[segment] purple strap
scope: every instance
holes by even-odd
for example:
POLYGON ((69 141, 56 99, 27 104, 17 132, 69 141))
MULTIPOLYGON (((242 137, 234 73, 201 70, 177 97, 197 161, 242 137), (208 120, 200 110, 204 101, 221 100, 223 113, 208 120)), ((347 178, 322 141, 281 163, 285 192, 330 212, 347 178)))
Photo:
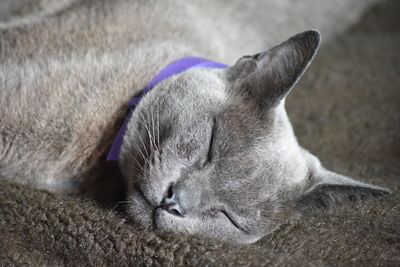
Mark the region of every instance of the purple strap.
POLYGON ((132 116, 134 110, 139 103, 142 98, 159 83, 165 79, 177 74, 181 73, 187 70, 195 67, 198 68, 226 68, 227 66, 223 64, 207 60, 202 58, 192 57, 188 57, 173 62, 167 66, 156 75, 144 88, 140 95, 131 99, 128 103, 130 110, 128 115, 121 127, 117 135, 107 156, 107 161, 118 161, 119 155, 121 148, 122 143, 126 128, 129 121, 132 116))

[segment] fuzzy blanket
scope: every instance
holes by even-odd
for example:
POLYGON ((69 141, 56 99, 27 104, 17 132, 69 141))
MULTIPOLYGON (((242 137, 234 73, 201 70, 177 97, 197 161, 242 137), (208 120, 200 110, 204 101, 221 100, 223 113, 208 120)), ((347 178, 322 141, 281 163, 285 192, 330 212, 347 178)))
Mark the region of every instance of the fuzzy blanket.
POLYGON ((244 265, 254 266, 271 265, 304 266, 355 265, 365 265, 400 266, 400 56, 400 1, 389 0, 371 8, 360 21, 335 39, 323 45, 318 56, 300 83, 289 97, 286 105, 300 143, 320 157, 321 161, 329 168, 364 181, 393 189, 393 195, 361 204, 353 203, 331 210, 319 212, 301 220, 289 222, 276 231, 255 244, 248 246, 241 246, 205 239, 201 237, 176 235, 143 231, 132 226, 123 213, 102 207, 89 200, 65 197, 21 185, 0 181, 0 265, 119 265, 189 265, 193 266, 244 265))

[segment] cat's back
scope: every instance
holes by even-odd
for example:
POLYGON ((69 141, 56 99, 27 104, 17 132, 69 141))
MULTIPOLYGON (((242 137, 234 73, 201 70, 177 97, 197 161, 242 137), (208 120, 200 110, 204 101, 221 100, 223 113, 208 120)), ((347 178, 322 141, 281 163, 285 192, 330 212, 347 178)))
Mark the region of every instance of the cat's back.
POLYGON ((184 23, 189 19, 187 7, 178 1, 169 1, 165 4, 154 1, 136 1, 118 0, 114 1, 92 0, 39 1, 31 1, 35 12, 9 17, 0 24, 0 177, 11 179, 58 191, 73 192, 86 177, 92 176, 108 149, 126 111, 126 104, 132 95, 137 94, 158 70, 161 66, 186 55, 197 56, 189 51, 188 46, 199 43, 190 27, 184 23), (51 3, 50 8, 44 8, 45 1, 51 3), (68 186, 71 177, 77 178, 68 186))
POLYGON ((124 25, 116 22, 113 29, 107 26, 114 20, 111 8, 104 2, 90 3, 90 1, 67 1, 52 10, 46 9, 40 10, 41 1, 35 1, 38 12, 0 23, 0 172, 0 176, 33 184, 41 187, 52 188, 57 191, 70 190, 66 184, 69 178, 90 171, 96 164, 111 140, 110 131, 115 128, 127 99, 134 93, 134 88, 138 87, 136 80, 130 79, 130 74, 135 73, 140 76, 133 62, 129 60, 128 42, 110 42, 113 37, 121 36, 124 25), (103 14, 110 10, 110 15, 103 14))

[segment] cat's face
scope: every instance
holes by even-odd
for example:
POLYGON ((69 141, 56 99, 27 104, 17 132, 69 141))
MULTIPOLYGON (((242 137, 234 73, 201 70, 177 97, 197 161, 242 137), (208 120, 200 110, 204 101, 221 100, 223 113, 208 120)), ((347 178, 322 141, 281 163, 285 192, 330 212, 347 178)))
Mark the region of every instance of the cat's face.
MULTIPOLYGON (((233 67, 226 69, 192 69, 161 82, 145 97, 135 111, 128 125, 120 157, 121 167, 128 184, 128 209, 135 222, 143 226, 164 231, 199 234, 242 243, 254 242, 276 227, 283 221, 313 207, 323 205, 316 200, 322 199, 326 207, 333 201, 325 201, 323 192, 311 190, 319 185, 331 185, 333 180, 339 185, 347 185, 353 181, 324 170, 317 159, 301 148, 297 142, 284 109, 284 98, 312 59, 319 44, 319 33, 310 31, 298 35, 265 53, 240 59, 233 67), (315 192, 318 199, 309 200, 309 192, 315 192)), ((354 182, 354 188, 360 188, 361 184, 354 182)), ((365 185, 364 189, 379 190, 365 185)))
POLYGON ((157 229, 185 232, 197 232, 223 238, 246 239, 255 240, 265 228, 275 227, 275 219, 281 212, 280 207, 285 188, 298 176, 304 177, 307 173, 306 165, 295 140, 282 105, 268 112, 258 108, 256 104, 232 93, 232 89, 226 79, 226 70, 192 69, 160 85, 143 102, 134 113, 131 124, 129 156, 124 161, 123 168, 130 184, 130 197, 134 202, 131 208, 136 217, 142 217, 143 210, 137 207, 144 201, 149 217, 146 224, 154 225, 157 229), (171 213, 167 209, 157 208, 169 194, 175 194, 179 199, 179 210, 171 213))

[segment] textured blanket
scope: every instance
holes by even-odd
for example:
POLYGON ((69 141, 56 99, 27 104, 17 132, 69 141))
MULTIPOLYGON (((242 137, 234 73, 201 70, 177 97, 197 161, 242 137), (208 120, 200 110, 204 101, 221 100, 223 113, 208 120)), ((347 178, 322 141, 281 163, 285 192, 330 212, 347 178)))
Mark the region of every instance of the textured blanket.
POLYGON ((268 265, 307 266, 352 265, 357 266, 364 265, 400 266, 400 56, 400 1, 390 0, 381 3, 367 11, 360 21, 345 32, 322 46, 319 54, 307 73, 289 97, 286 105, 300 143, 317 155, 328 168, 364 181, 393 189, 393 195, 379 199, 374 199, 362 204, 351 203, 332 210, 317 212, 302 220, 289 222, 257 243, 249 246, 241 246, 205 239, 201 237, 149 232, 134 227, 122 212, 102 207, 90 200, 66 197, 8 182, 0 181, 0 265, 164 265, 242 265, 257 266, 268 265))

